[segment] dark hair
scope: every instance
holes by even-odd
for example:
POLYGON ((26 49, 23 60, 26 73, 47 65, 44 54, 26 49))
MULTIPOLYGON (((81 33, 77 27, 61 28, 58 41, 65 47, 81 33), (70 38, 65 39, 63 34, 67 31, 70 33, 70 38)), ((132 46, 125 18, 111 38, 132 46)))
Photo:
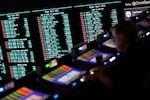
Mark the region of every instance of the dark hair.
POLYGON ((125 36, 128 42, 131 43, 136 41, 137 39, 139 29, 137 25, 135 25, 137 24, 132 21, 126 21, 122 22, 118 24, 117 24, 111 28, 116 31, 115 32, 118 36, 120 34, 125 36))

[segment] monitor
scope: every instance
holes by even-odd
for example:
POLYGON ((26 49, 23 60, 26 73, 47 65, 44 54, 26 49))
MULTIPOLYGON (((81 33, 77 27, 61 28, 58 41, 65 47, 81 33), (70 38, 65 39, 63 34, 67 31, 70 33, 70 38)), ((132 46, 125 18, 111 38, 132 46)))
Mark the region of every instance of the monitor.
POLYGON ((53 83, 58 85, 62 85, 64 86, 68 85, 72 82, 76 80, 84 74, 87 72, 85 71, 80 69, 70 66, 64 64, 59 66, 58 67, 46 74, 42 76, 42 79, 47 81, 48 82, 53 83))
MULTIPOLYGON (((0 39, 1 37, 0 44, 0 80, 2 80, 6 77, 18 79, 25 76, 30 72, 39 70, 43 64, 50 59, 55 58, 60 58, 72 52, 72 48, 76 45, 82 42, 88 43, 96 39, 98 35, 105 31, 109 30, 114 24, 117 24, 120 18, 120 5, 121 1, 99 2, 99 1, 91 3, 87 2, 83 3, 79 2, 80 3, 73 2, 71 5, 67 2, 62 1, 66 5, 56 4, 50 3, 51 6, 43 7, 45 5, 36 8, 33 4, 33 8, 26 10, 24 5, 22 9, 18 10, 13 9, 5 12, 0 12, 0 39)), ((87 48, 84 44, 83 47, 78 48, 78 52, 82 52, 87 48)), ((46 6, 46 1, 43 2, 46 6)), ((22 4, 22 2, 18 2, 22 4)), ((20 8, 14 7, 18 9, 20 8)))
POLYGON ((9 100, 7 99, 12 100, 45 100, 52 95, 45 93, 44 93, 33 89, 29 87, 23 86, 25 87, 22 87, 18 89, 13 92, 12 92, 5 96, 0 99, 3 100, 9 100))
POLYGON ((77 27, 79 29, 81 29, 83 40, 83 42, 87 42, 88 43, 97 39, 97 36, 104 33, 104 32, 109 31, 111 27, 118 23, 120 19, 119 18, 120 14, 119 16, 119 6, 117 5, 120 5, 121 1, 112 1, 110 2, 94 3, 88 4, 76 5, 74 6, 75 10, 77 16, 78 14, 77 20, 80 20, 80 23, 76 23, 78 24, 77 27))
POLYGON ((0 68, 2 73, 6 74, 7 77, 18 79, 24 76, 30 71, 36 70, 36 66, 35 57, 34 51, 32 43, 32 35, 30 29, 31 28, 29 25, 29 19, 30 11, 21 11, 23 12, 6 13, 2 14, 1 12, 0 17, 0 36, 1 40, 0 45, 0 63, 1 67, 0 68))
POLYGON ((55 8, 43 9, 32 10, 32 15, 33 15, 35 19, 34 19, 37 26, 36 28, 39 34, 39 39, 42 50, 43 56, 44 61, 46 61, 50 59, 55 57, 59 58, 63 56, 68 53, 70 53, 72 48, 73 48, 73 40, 71 27, 70 22, 70 16, 69 18, 70 11, 72 8, 72 6, 67 6, 65 7, 59 7, 55 8))
MULTIPOLYGON (((101 57, 102 58, 101 61, 102 62, 106 60, 114 54, 110 53, 98 50, 94 49, 92 49, 82 54, 76 58, 77 61, 81 61, 92 64, 97 64, 98 62, 97 61, 97 57, 101 57)), ((99 62, 100 62, 100 61, 99 60, 99 62)))

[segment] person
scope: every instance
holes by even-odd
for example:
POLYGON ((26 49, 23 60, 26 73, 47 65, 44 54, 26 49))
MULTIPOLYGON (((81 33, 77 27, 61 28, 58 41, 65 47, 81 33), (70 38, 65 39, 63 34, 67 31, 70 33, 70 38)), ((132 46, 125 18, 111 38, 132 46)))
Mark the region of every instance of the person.
POLYGON ((112 34, 112 38, 116 46, 116 48, 121 54, 116 61, 115 64, 105 68, 105 66, 97 66, 94 68, 98 71, 92 76, 95 77, 108 88, 110 96, 109 94, 108 98, 109 96, 111 100, 113 98, 116 100, 128 100, 128 99, 132 100, 136 100, 141 98, 143 100, 147 100, 146 93, 148 92, 145 92, 148 84, 149 76, 149 72, 147 68, 148 64, 147 66, 148 63, 145 63, 147 59, 148 58, 145 58, 146 52, 144 52, 144 51, 143 46, 138 37, 139 28, 138 27, 133 21, 124 21, 124 22, 114 25, 111 30, 112 34), (145 53, 145 56, 144 54, 142 53, 145 53))

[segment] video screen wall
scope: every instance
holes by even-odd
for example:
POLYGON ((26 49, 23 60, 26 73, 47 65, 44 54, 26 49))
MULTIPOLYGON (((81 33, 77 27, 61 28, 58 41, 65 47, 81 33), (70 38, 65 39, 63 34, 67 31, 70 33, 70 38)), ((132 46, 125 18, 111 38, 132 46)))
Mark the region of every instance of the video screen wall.
POLYGON ((0 72, 1 80, 4 79, 3 75, 6 77, 18 79, 22 77, 27 75, 29 72, 37 70, 41 64, 52 58, 59 58, 71 52, 71 49, 76 45, 82 42, 90 42, 96 39, 97 35, 101 34, 106 31, 109 31, 110 28, 121 20, 121 12, 120 5, 121 1, 111 1, 107 2, 100 2, 80 4, 76 3, 72 4, 56 6, 56 7, 52 6, 39 8, 30 9, 18 11, 12 11, 0 13, 0 68, 0 72))

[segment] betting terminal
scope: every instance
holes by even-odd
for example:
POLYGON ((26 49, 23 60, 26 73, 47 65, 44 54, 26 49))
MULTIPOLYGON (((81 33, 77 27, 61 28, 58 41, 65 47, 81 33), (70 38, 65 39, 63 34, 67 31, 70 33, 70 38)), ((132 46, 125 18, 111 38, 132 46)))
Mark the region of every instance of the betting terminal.
POLYGON ((91 47, 90 43, 81 43, 74 48, 73 48, 71 53, 61 58, 53 58, 45 62, 41 68, 44 68, 44 70, 40 70, 40 72, 35 72, 34 75, 29 75, 23 79, 21 79, 15 83, 15 81, 11 81, 14 82, 14 86, 11 86, 7 83, 2 86, 1 89, 3 88, 3 92, 1 96, 2 98, 1 97, 2 100, 11 99, 28 100, 33 99, 37 99, 41 100, 46 99, 61 99, 67 99, 69 94, 72 95, 71 92, 74 93, 73 91, 76 91, 76 88, 82 84, 87 81, 85 77, 87 74, 92 73, 89 71, 95 67, 93 66, 100 65, 107 65, 107 64, 112 62, 116 59, 117 55, 113 52, 103 51, 97 48, 98 46, 91 48, 91 47), (5 89, 9 86, 10 89, 5 89), (22 84, 20 85, 17 84, 22 84))

